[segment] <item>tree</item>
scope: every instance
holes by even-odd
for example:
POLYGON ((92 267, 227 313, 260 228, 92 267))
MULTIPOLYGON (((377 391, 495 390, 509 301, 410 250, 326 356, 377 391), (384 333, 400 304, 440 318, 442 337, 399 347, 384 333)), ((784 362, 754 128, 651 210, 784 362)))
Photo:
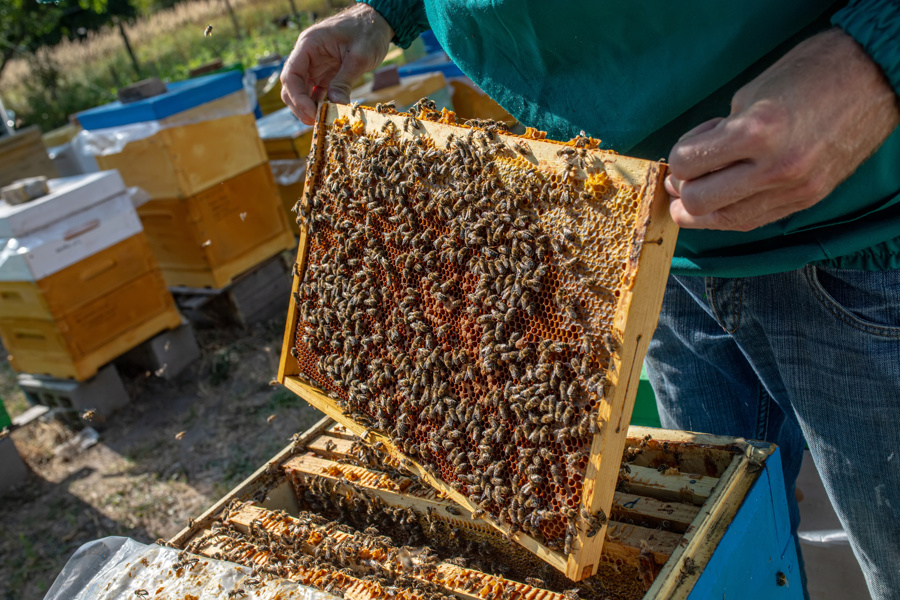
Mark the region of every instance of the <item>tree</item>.
POLYGON ((113 17, 133 18, 137 14, 131 0, 65 0, 61 2, 52 2, 45 0, 0 0, 0 75, 9 60, 17 55, 24 56, 32 53, 44 46, 53 46, 65 38, 73 39, 87 31, 93 31, 110 22, 113 17))

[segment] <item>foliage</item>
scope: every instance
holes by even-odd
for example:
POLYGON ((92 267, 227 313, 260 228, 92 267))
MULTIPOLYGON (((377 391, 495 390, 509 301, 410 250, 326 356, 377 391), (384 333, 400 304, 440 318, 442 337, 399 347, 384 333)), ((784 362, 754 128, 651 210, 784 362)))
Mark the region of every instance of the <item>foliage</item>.
POLYGON ((194 0, 140 19, 125 28, 140 69, 136 73, 117 29, 107 28, 88 36, 85 41, 63 42, 53 48, 45 48, 31 54, 28 60, 16 59, 1 77, 4 102, 24 124, 38 124, 45 132, 66 123, 69 115, 114 100, 116 89, 150 76, 157 76, 166 81, 186 80, 190 70, 219 58, 226 64, 240 63, 251 67, 260 57, 273 53, 288 55, 302 27, 312 23, 312 12, 324 17, 330 4, 337 8, 340 3, 323 0, 294 0, 301 14, 291 20, 286 18, 291 12, 289 0, 231 0, 244 35, 238 36, 221 0, 194 0), (203 36, 204 27, 213 24, 213 36, 203 36))
POLYGON ((8 60, 17 54, 24 55, 32 53, 42 47, 56 45, 64 39, 74 39, 86 36, 88 32, 96 31, 115 17, 132 18, 138 14, 130 0, 69 0, 53 3, 40 3, 36 0, 0 0, 0 59, 0 72, 1 74, 8 60))

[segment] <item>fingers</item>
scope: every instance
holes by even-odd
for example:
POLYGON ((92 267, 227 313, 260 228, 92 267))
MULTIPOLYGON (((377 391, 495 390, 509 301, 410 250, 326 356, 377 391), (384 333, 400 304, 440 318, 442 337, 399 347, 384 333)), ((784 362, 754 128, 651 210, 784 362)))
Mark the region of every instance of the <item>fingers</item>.
POLYGON ((347 57, 340 69, 331 82, 328 89, 328 98, 333 102, 344 104, 349 104, 352 84, 358 76, 358 72, 360 68, 351 57, 347 57))
POLYGON ((670 195, 680 198, 687 212, 695 216, 704 215, 739 201, 750 195, 768 190, 771 186, 763 184, 760 180, 760 168, 756 162, 738 162, 721 169, 691 180, 683 181, 671 175, 667 178, 666 185, 670 195))
POLYGON ((810 206, 819 199, 799 193, 796 189, 775 192, 769 191, 758 193, 722 208, 708 213, 697 215, 689 213, 680 198, 674 198, 670 204, 670 214, 674 222, 680 227, 688 229, 705 229, 739 231, 745 232, 769 224, 810 206))
POLYGON ((678 141, 680 142, 694 136, 712 129, 725 118, 719 117, 720 118, 715 118, 700 124, 687 132, 680 137, 678 141))
POLYGON ((746 125, 746 119, 730 117, 726 119, 716 119, 704 123, 684 135, 673 147, 669 157, 670 170, 676 178, 684 181, 694 179, 728 166, 736 162, 752 158, 760 145, 758 136, 751 135, 746 125))
POLYGON ((283 101, 300 120, 308 125, 313 125, 317 106, 311 96, 313 90, 309 80, 310 57, 304 46, 303 41, 299 41, 283 67, 280 79, 282 84, 281 96, 283 101))

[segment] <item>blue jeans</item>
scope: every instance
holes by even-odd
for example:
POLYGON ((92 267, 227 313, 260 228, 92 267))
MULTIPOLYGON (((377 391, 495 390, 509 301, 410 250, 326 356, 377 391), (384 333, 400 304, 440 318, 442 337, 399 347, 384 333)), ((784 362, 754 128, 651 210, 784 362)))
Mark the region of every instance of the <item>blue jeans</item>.
POLYGON ((802 460, 805 438, 828 494, 846 532, 874 599, 900 598, 900 271, 870 272, 808 266, 800 270, 773 275, 734 279, 670 276, 659 324, 648 351, 647 366, 664 427, 772 441, 781 447, 790 514, 795 536, 800 514, 793 491, 802 460))

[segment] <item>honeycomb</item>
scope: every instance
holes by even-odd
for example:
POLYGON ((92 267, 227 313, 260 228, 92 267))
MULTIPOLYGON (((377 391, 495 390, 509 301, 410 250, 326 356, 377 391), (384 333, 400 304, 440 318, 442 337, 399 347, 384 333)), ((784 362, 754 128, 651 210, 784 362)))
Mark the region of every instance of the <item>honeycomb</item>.
POLYGON ((485 515, 514 532, 525 532, 552 549, 569 554, 576 531, 591 443, 599 428, 598 408, 611 388, 606 379, 619 342, 613 321, 638 238, 640 184, 609 176, 594 139, 582 137, 560 144, 554 161, 538 161, 527 141, 544 137, 530 129, 523 138, 507 135, 501 124, 477 121, 455 126, 454 115, 422 101, 404 115, 380 106, 374 111, 355 107, 330 123, 320 123, 311 157, 307 189, 296 210, 307 242, 294 298, 298 317, 292 354, 299 365, 300 377, 325 391, 349 418, 387 436, 407 456, 481 508, 485 515), (430 135, 435 121, 451 134, 430 135))

